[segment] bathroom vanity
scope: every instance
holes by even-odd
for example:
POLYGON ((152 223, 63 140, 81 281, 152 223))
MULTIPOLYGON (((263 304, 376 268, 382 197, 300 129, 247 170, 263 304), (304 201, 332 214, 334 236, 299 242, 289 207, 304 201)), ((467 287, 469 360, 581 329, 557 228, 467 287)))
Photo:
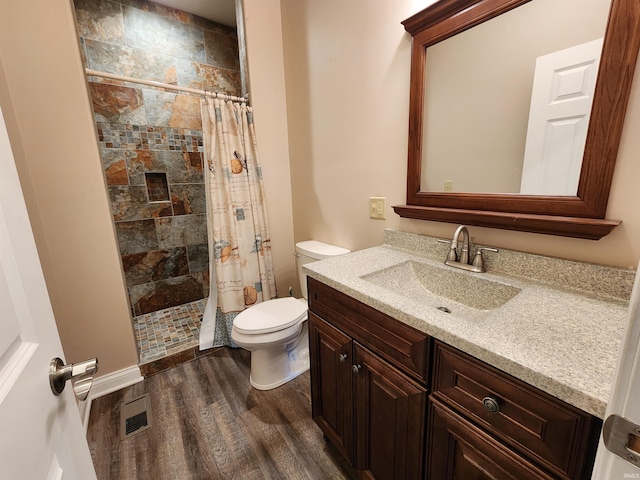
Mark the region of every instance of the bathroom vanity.
POLYGON ((442 263, 448 250, 430 237, 386 231, 384 245, 306 266, 309 294, 309 323, 313 417, 325 435, 364 478, 441 479, 458 478, 589 479, 615 366, 634 272, 505 251, 487 259, 487 273, 454 272, 442 263))

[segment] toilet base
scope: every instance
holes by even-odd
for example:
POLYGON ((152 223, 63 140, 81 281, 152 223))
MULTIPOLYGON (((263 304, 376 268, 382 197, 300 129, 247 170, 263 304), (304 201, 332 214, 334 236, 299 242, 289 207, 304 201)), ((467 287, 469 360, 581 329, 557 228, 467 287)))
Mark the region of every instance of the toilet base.
POLYGON ((250 384, 255 388, 259 390, 269 390, 278 387, 300 375, 308 370, 310 366, 308 332, 306 322, 305 322, 302 333, 296 346, 288 351, 282 348, 255 350, 251 351, 251 365, 250 384))
MULTIPOLYGON (((258 374, 258 379, 254 379, 253 373, 251 373, 249 379, 250 383, 255 389, 260 390, 268 390, 273 389, 282 385, 286 383, 309 370, 309 365, 308 361, 306 367, 301 368, 298 370, 291 370, 283 377, 276 379, 272 382, 268 379, 263 378, 262 379, 263 375, 258 374)), ((252 355, 258 352, 253 352, 252 355)))

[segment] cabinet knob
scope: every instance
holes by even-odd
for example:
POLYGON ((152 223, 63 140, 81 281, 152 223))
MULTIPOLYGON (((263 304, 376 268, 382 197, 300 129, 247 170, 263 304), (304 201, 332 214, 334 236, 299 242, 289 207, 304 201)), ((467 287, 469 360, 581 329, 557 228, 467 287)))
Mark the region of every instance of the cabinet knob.
POLYGON ((348 354, 346 353, 342 353, 339 355, 339 359, 340 363, 344 363, 348 356, 348 354))
POLYGON ((483 398, 483 404, 487 411, 488 412, 492 414, 496 414, 499 413, 499 404, 497 398, 493 396, 487 396, 483 398))
POLYGON ((362 368, 361 365, 357 364, 356 364, 352 366, 352 369, 354 374, 358 374, 362 368))

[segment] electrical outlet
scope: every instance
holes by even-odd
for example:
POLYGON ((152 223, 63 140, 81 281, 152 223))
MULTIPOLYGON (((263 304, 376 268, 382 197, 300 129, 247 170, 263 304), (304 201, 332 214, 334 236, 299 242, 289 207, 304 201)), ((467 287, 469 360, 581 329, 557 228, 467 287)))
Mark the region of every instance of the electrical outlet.
POLYGON ((373 219, 386 219, 386 197, 369 197, 369 217, 373 219))
POLYGON ((453 191, 453 181, 449 180, 448 180, 444 182, 444 187, 443 191, 445 192, 449 192, 453 191))

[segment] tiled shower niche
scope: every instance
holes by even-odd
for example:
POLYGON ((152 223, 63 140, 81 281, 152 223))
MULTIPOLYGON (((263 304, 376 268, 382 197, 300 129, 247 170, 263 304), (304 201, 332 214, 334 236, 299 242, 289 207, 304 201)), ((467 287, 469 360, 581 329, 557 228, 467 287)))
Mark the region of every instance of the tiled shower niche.
POLYGON ((167 177, 165 173, 147 172, 149 173, 145 173, 145 180, 149 202, 156 202, 169 201, 169 193, 167 177))
MULTIPOLYGON (((205 299, 209 293, 207 231, 202 128, 199 97, 95 76, 88 79, 100 150, 132 313, 134 317, 159 311, 205 299)), ((194 88, 211 90, 234 95, 241 95, 241 84, 237 37, 235 29, 167 7, 142 0, 75 0, 77 27, 85 66, 93 70, 194 88)))

